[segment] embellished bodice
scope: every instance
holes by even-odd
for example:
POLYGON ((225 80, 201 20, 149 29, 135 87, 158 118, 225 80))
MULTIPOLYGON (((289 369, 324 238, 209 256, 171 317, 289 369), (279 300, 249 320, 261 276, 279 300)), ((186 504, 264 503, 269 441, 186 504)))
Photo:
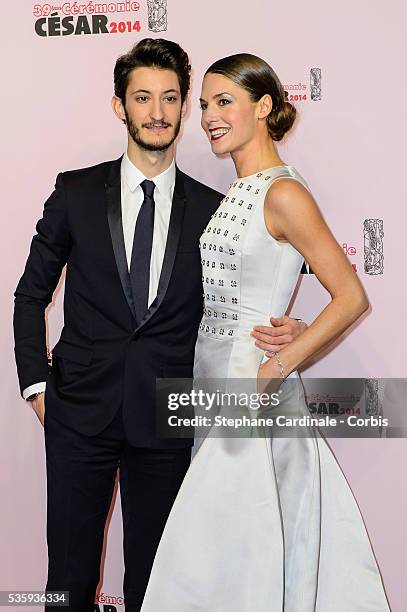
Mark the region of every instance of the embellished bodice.
POLYGON ((303 262, 303 257, 291 244, 277 241, 268 233, 264 219, 264 201, 266 193, 273 181, 283 177, 297 180, 307 187, 305 181, 292 166, 277 166, 248 177, 235 180, 201 236, 200 245, 204 294, 204 312, 198 334, 218 339, 232 339, 252 329, 253 325, 269 324, 269 316, 282 316, 286 310, 295 287, 303 262))

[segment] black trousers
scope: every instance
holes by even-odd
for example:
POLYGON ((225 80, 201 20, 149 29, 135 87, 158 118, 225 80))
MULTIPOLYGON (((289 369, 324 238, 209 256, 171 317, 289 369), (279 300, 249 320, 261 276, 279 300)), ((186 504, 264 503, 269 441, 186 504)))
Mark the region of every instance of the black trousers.
POLYGON ((122 411, 119 410, 110 424, 101 434, 91 437, 83 435, 62 424, 46 411, 45 434, 47 477, 47 535, 49 560, 47 590, 70 591, 70 608, 45 607, 45 611, 68 610, 72 612, 93 612, 96 588, 99 582, 105 523, 111 503, 118 467, 120 475, 120 489, 123 518, 125 575, 123 584, 126 612, 138 612, 141 606, 157 547, 169 513, 190 462, 191 449, 153 449, 132 447, 126 440, 122 419, 122 411))

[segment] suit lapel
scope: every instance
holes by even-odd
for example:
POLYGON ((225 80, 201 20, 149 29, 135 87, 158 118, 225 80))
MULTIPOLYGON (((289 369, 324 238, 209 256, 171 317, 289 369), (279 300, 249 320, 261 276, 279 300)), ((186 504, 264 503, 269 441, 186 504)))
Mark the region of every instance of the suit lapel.
POLYGON ((152 303, 145 316, 135 331, 140 330, 149 320, 158 309, 162 303, 167 291, 174 264, 181 232, 186 200, 183 181, 181 173, 176 167, 176 177, 168 232, 165 251, 156 299, 152 303))
POLYGON ((130 279, 124 241, 122 221, 121 198, 121 175, 120 171, 122 157, 112 163, 106 185, 107 209, 107 214, 112 244, 118 271, 124 294, 133 316, 135 315, 130 279))

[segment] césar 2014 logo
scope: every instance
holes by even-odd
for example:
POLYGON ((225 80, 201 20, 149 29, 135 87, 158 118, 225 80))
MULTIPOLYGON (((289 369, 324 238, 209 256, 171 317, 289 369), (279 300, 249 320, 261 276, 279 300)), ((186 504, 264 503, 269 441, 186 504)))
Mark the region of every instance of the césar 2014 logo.
POLYGON ((133 13, 140 11, 140 3, 135 1, 127 0, 123 2, 114 2, 102 3, 89 1, 85 4, 66 2, 61 5, 41 4, 34 4, 33 14, 36 18, 35 25, 35 32, 42 37, 49 37, 73 35, 106 34, 140 31, 140 20, 132 20, 133 15, 128 15, 126 20, 109 21, 112 14, 133 13))

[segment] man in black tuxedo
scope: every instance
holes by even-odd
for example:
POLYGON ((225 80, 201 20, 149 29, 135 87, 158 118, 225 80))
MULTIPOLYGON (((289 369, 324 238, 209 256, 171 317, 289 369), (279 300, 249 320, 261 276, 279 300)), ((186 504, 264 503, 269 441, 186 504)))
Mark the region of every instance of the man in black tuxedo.
MULTIPOLYGON (((127 612, 140 609, 154 556, 167 517, 189 463, 192 439, 159 439, 155 434, 155 384, 158 377, 191 378, 196 337, 202 310, 202 292, 199 238, 223 196, 181 172, 174 163, 174 142, 179 132, 190 82, 190 67, 187 54, 173 41, 145 39, 116 61, 113 112, 128 126, 128 152, 118 160, 58 175, 54 191, 46 203, 43 216, 38 223, 26 267, 15 293, 15 352, 22 396, 30 400, 45 429, 47 469, 47 533, 49 556, 47 590, 70 590, 70 610, 85 612, 92 610, 99 574, 105 524, 112 497, 118 466, 123 516, 125 569, 124 590, 127 612), (52 368, 48 367, 44 310, 50 302, 65 263, 64 328, 53 351, 52 368)), ((272 328, 254 333, 260 347, 272 350, 300 332, 299 322, 285 317, 272 328)))

